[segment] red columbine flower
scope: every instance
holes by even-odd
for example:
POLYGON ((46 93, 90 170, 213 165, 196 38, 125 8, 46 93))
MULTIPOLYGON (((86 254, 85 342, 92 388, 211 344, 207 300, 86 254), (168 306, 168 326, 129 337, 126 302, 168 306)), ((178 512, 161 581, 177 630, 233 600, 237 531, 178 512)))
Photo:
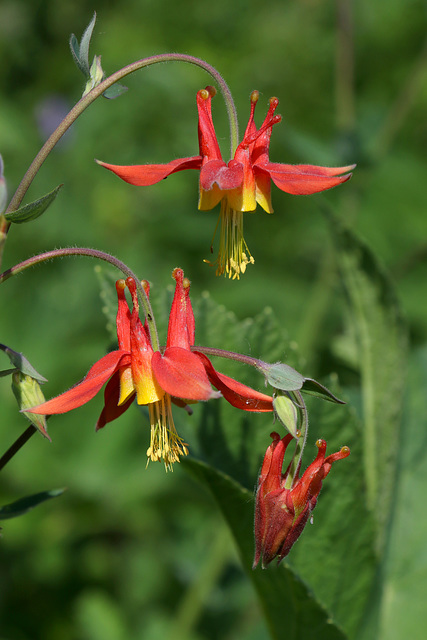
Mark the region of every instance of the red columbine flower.
MULTIPOLYGON (((195 326, 193 312, 189 296, 190 282, 184 275, 182 269, 175 269, 172 274, 176 282, 175 293, 170 314, 166 347, 164 352, 153 350, 147 323, 143 325, 139 317, 139 305, 135 281, 131 278, 116 281, 118 301, 117 326, 118 350, 108 353, 92 366, 82 382, 64 393, 40 405, 30 408, 33 413, 47 415, 64 413, 81 406, 93 398, 107 382, 104 394, 104 407, 96 425, 97 430, 119 417, 130 406, 134 399, 141 405, 148 405, 151 427, 151 442, 147 454, 152 461, 163 460, 167 469, 183 455, 188 453, 186 445, 177 434, 172 417, 171 402, 183 407, 188 402, 204 401, 222 395, 212 390, 211 383, 218 389, 229 403, 238 408, 248 411, 260 412, 273 411, 272 398, 216 371, 210 361, 204 354, 190 351, 194 343, 195 326), (129 308, 125 293, 126 285, 131 293, 133 309, 129 308)), ((148 296, 150 286, 144 280, 143 284, 148 296)))
POLYGON ((266 452, 258 481, 255 512, 255 539, 256 547, 253 568, 255 568, 261 558, 264 569, 277 555, 279 564, 289 551, 302 532, 317 502, 323 480, 329 472, 333 463, 337 460, 345 458, 351 453, 346 445, 338 452, 325 457, 327 443, 320 438, 316 443, 319 453, 300 478, 289 478, 289 466, 284 475, 281 470, 287 446, 293 438, 290 434, 281 439, 275 431, 271 435, 273 441, 266 452))
POLYGON ((348 180, 355 165, 331 168, 311 165, 293 165, 273 163, 269 161, 269 145, 273 125, 281 121, 281 116, 273 115, 278 105, 278 98, 271 98, 268 113, 261 127, 257 129, 254 120, 254 113, 259 94, 255 90, 251 95, 251 108, 249 120, 242 142, 238 146, 232 160, 227 164, 223 161, 211 116, 211 100, 217 90, 209 86, 197 92, 197 105, 199 117, 199 155, 174 160, 166 164, 121 166, 99 162, 100 165, 110 170, 128 183, 139 186, 147 186, 155 184, 174 173, 188 169, 200 170, 200 187, 199 210, 210 210, 221 201, 221 217, 220 247, 217 263, 217 275, 226 274, 231 278, 239 278, 240 274, 245 272, 246 264, 254 262, 243 237, 243 213, 256 210, 257 202, 268 214, 273 212, 270 195, 272 180, 281 190, 291 194, 308 195, 332 188, 348 180))

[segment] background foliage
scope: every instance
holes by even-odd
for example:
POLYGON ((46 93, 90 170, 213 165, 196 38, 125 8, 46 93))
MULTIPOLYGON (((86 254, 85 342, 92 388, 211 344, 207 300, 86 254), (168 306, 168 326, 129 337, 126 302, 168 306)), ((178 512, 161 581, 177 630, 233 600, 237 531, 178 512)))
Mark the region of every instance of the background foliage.
MULTIPOLYGON (((196 458, 167 475, 159 464, 144 470, 148 431, 136 408, 97 435, 92 428, 102 401, 98 399, 74 413, 48 421, 52 445, 36 435, 1 475, 0 502, 66 485, 68 492, 23 517, 5 522, 0 552, 0 638, 13 640, 161 638, 258 640, 267 637, 309 638, 312 631, 302 623, 318 621, 318 637, 393 640, 408 636, 421 638, 427 622, 423 599, 427 577, 426 520, 421 508, 427 477, 425 452, 427 305, 423 304, 427 271, 427 219, 425 209, 427 73, 426 6, 419 0, 381 3, 313 0, 257 2, 139 0, 86 2, 0 0, 0 148, 11 193, 57 118, 78 101, 84 84, 71 59, 67 43, 71 31, 80 36, 95 10, 99 13, 90 54, 100 54, 107 73, 143 56, 175 50, 204 58, 220 70, 233 90, 242 130, 247 121, 250 91, 260 89, 258 123, 271 95, 278 95, 283 122, 274 129, 270 157, 276 161, 338 165, 358 162, 357 172, 350 184, 321 196, 297 198, 273 189, 274 215, 247 214, 245 236, 256 262, 238 284, 215 278, 206 264, 217 214, 197 211, 197 174, 182 173, 148 189, 131 188, 99 168, 92 158, 120 164, 168 161, 197 152, 195 92, 212 81, 201 70, 177 63, 152 67, 125 80, 130 91, 115 101, 99 100, 87 110, 47 161, 28 194, 26 203, 65 183, 50 211, 33 223, 13 228, 5 250, 4 267, 47 249, 67 245, 93 246, 116 255, 153 284, 158 309, 168 309, 170 270, 178 264, 192 280, 200 343, 231 348, 273 360, 282 358, 308 376, 320 378, 348 401, 347 408, 312 401, 307 461, 313 459, 315 438, 324 437, 331 449, 348 443, 353 455, 335 467, 322 493, 314 520, 291 553, 286 568, 252 572, 252 490, 272 426, 264 415, 248 420, 222 404, 199 406, 190 421, 176 412, 178 424, 196 458)), ((2 285, 1 341, 24 353, 49 382, 43 389, 49 398, 77 381, 110 344, 96 272, 85 258, 46 264, 2 285)), ((5 377, 0 380, 2 451, 26 428, 5 377)), ((228 127, 222 99, 214 98, 214 119, 225 157, 228 151, 228 127)), ((224 366, 222 370, 237 376, 242 370, 224 366)))

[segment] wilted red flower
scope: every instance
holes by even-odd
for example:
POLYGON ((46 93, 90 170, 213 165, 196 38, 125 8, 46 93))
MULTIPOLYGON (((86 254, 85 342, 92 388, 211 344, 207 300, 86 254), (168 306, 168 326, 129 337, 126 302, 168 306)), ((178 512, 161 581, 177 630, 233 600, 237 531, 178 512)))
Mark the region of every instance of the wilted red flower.
MULTIPOLYGON (((40 405, 30 408, 33 413, 47 415, 64 413, 81 406, 93 398, 108 380, 104 394, 104 407, 96 425, 97 430, 119 417, 130 405, 135 398, 140 405, 148 405, 151 427, 151 443, 146 455, 153 461, 163 459, 167 469, 189 451, 175 430, 170 402, 183 406, 188 402, 204 401, 222 395, 232 405, 246 411, 262 412, 273 411, 272 398, 216 371, 208 358, 202 353, 190 351, 194 344, 195 326, 193 312, 189 296, 190 282, 184 275, 182 269, 174 269, 173 274, 176 286, 170 314, 166 347, 163 352, 153 350, 147 325, 143 325, 139 317, 139 305, 135 281, 131 278, 116 281, 118 299, 117 328, 118 350, 108 353, 92 366, 83 381, 64 393, 40 405), (126 284, 131 294, 133 307, 131 312, 125 294, 126 284), (222 392, 212 391, 211 383, 222 392)), ((149 294, 149 284, 144 282, 144 288, 149 294)))
POLYGON ((255 519, 255 557, 253 567, 254 569, 261 558, 263 569, 277 556, 280 564, 302 532, 317 502, 323 480, 329 472, 334 462, 350 455, 350 449, 345 445, 340 451, 325 457, 327 443, 320 438, 316 443, 319 453, 300 478, 289 478, 289 468, 282 474, 283 461, 286 449, 293 438, 290 434, 281 439, 274 431, 271 435, 273 441, 267 449, 259 477, 256 496, 255 519))
POLYGON ((221 201, 221 217, 220 248, 217 263, 217 275, 225 274, 234 279, 244 273, 247 264, 254 262, 243 236, 243 212, 255 211, 257 203, 268 213, 273 213, 270 194, 272 180, 281 190, 291 194, 302 195, 314 194, 334 187, 348 180, 355 165, 331 168, 311 165, 295 165, 272 163, 269 159, 270 138, 273 125, 281 121, 281 116, 273 115, 278 105, 278 98, 271 98, 268 113, 261 127, 257 129, 254 120, 254 113, 259 94, 255 90, 251 95, 251 108, 249 120, 242 142, 238 146, 232 160, 227 164, 223 161, 211 114, 211 100, 217 90, 209 86, 197 92, 197 104, 199 119, 199 155, 174 160, 166 164, 119 166, 98 161, 100 165, 110 170, 128 183, 139 186, 147 186, 155 184, 174 173, 188 169, 200 170, 200 187, 199 210, 210 210, 221 201))

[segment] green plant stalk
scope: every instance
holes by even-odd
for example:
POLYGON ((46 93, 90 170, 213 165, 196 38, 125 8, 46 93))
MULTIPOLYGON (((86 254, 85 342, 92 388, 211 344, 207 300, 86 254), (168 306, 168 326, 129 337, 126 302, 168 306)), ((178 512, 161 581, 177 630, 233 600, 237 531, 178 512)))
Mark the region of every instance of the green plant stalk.
MULTIPOLYGON (((286 488, 290 488, 297 476, 299 469, 308 434, 308 413, 304 399, 300 391, 293 392, 288 392, 288 395, 297 407, 300 419, 300 434, 296 441, 295 449, 290 466, 290 470, 288 476, 290 485, 286 488)), ((220 349, 207 347, 195 346, 190 348, 193 351, 200 351, 206 355, 222 357, 243 363, 253 367, 264 374, 264 366, 267 364, 261 360, 246 355, 220 349)))
POLYGON ((217 70, 206 62, 193 56, 182 54, 169 53, 149 57, 127 65, 104 80, 83 97, 79 101, 71 110, 45 143, 33 161, 22 180, 8 206, 6 213, 14 211, 19 207, 28 189, 41 166, 54 147, 68 129, 88 106, 107 90, 111 86, 133 72, 157 63, 176 61, 186 62, 200 67, 209 73, 218 83, 226 104, 230 126, 231 152, 232 156, 238 144, 238 126, 236 109, 228 86, 217 70))
POLYGON ((16 440, 9 448, 0 458, 0 472, 6 465, 29 439, 38 431, 35 426, 31 424, 27 428, 16 440))
POLYGON ((111 255, 98 250, 87 248, 63 248, 46 252, 32 257, 8 269, 4 272, 0 274, 0 284, 15 275, 35 265, 55 258, 69 256, 85 256, 103 260, 107 262, 123 272, 126 276, 134 279, 136 283, 139 298, 148 324, 151 342, 154 351, 158 351, 160 347, 157 329, 151 305, 143 287, 137 275, 123 262, 111 255))

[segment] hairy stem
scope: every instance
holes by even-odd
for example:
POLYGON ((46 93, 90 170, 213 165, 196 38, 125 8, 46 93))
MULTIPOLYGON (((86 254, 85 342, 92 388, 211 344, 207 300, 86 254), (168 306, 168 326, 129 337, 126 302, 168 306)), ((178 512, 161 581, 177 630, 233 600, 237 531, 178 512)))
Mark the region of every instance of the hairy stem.
POLYGON ((105 92, 108 88, 128 75, 138 70, 157 63, 175 61, 186 62, 200 67, 207 71, 218 83, 225 101, 228 113, 230 125, 231 149, 236 149, 238 142, 238 127, 236 109, 228 86, 217 70, 206 62, 190 55, 173 53, 167 53, 146 58, 128 65, 111 75, 94 88, 77 103, 47 140, 33 161, 23 178, 7 208, 6 213, 16 210, 19 206, 39 169, 53 148, 68 129, 87 107, 105 92))
POLYGON ((85 256, 100 259, 109 263, 124 273, 127 277, 131 277, 135 280, 140 301, 148 324, 151 342, 154 351, 159 350, 159 342, 157 330, 151 305, 143 287, 139 279, 127 265, 118 259, 111 255, 95 249, 76 247, 78 248, 65 248, 49 251, 32 257, 8 269, 4 272, 0 274, 0 284, 15 275, 37 264, 56 258, 68 256, 85 256))

